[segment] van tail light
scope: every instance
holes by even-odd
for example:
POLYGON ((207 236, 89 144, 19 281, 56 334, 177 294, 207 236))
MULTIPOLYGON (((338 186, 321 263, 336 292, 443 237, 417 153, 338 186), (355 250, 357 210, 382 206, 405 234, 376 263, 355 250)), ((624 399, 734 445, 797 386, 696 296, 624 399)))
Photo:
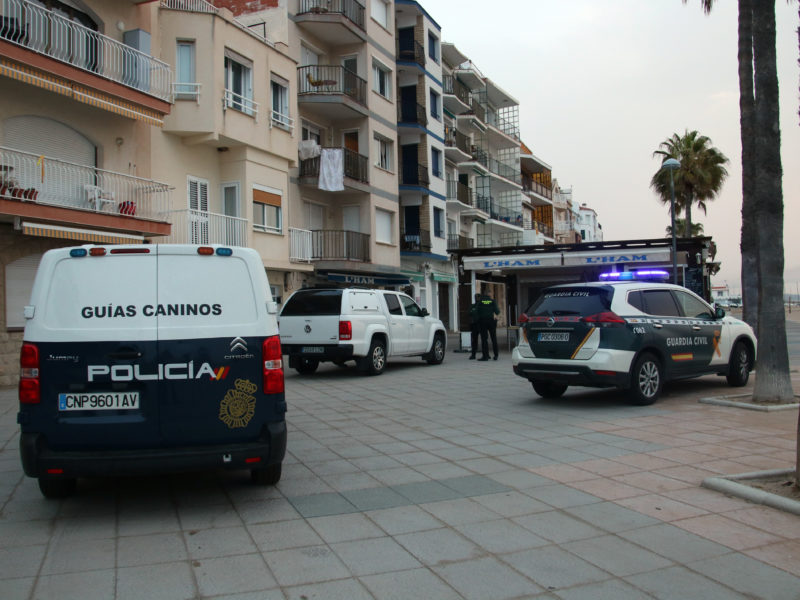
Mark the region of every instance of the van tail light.
POLYGON ((352 340, 352 323, 349 321, 339 321, 339 340, 352 340))
POLYGON ((581 320, 586 323, 591 323, 600 327, 606 327, 618 325, 623 325, 627 322, 613 311, 606 311, 599 313, 583 317, 581 320))
POLYGON ((23 343, 20 354, 20 363, 19 400, 21 404, 37 404, 41 402, 39 371, 39 351, 36 345, 28 343, 23 343))
POLYGON ((528 322, 529 318, 526 313, 521 313, 518 318, 518 324, 522 325, 523 324, 528 322))
POLYGON ((263 390, 265 394, 284 393, 284 374, 282 362, 282 354, 279 335, 269 337, 264 340, 262 350, 263 376, 263 390))

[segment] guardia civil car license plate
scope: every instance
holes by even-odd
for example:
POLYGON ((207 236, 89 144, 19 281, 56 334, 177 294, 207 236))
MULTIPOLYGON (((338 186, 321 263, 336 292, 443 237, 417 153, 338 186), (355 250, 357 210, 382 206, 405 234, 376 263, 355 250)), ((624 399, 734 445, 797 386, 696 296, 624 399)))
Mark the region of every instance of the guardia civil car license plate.
POLYGON ((540 332, 538 335, 537 340, 541 342, 562 342, 569 341, 570 332, 540 332))
POLYGON ((80 393, 60 393, 58 397, 58 407, 59 411, 101 410, 134 410, 139 408, 139 391, 135 392, 102 392, 80 393))

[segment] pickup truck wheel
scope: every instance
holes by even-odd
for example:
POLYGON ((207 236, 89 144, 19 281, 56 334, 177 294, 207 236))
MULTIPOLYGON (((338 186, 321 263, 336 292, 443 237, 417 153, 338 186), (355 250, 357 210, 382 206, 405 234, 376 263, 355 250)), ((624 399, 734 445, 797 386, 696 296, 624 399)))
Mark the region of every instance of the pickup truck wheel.
POLYGON ((255 469, 251 470, 251 479, 254 484, 259 485, 274 485, 278 483, 281 477, 282 468, 282 464, 278 463, 261 469, 255 469))
POLYGON ((443 363, 445 352, 445 344, 444 337, 439 333, 437 333, 434 338, 430 352, 423 357, 427 363, 433 365, 443 363))
POLYGON ((317 369, 319 365, 319 361, 315 359, 300 358, 298 364, 296 367, 296 371, 300 374, 305 375, 309 375, 314 373, 317 369))
POLYGON ((364 373, 371 375, 378 375, 382 373, 386 364, 386 350, 385 343, 379 339, 373 339, 371 343, 368 355, 361 360, 360 364, 364 373))

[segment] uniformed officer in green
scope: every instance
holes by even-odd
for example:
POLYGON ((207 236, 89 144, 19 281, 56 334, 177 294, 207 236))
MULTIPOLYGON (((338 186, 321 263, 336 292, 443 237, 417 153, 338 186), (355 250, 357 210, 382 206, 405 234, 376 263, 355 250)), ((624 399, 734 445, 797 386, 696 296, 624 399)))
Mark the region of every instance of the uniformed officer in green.
POLYGON ((497 360, 499 355, 496 332, 496 322, 495 315, 499 315, 500 311, 494 300, 484 292, 478 298, 476 303, 479 322, 482 350, 482 357, 477 360, 485 361, 489 360, 488 339, 491 335, 494 360, 497 360))

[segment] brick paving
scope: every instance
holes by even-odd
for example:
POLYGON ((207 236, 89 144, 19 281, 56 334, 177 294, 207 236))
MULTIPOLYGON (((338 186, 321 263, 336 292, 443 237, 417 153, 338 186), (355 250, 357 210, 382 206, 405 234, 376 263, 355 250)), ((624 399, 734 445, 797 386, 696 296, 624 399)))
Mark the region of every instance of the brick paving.
MULTIPOLYGON (((252 487, 246 473, 212 473, 124 479, 81 480, 76 496, 60 502, 42 499, 35 481, 24 477, 19 464, 16 390, 0 390, 0 598, 237 599, 445 599, 749 598, 800 599, 800 518, 700 487, 704 477, 793 466, 798 411, 767 413, 697 403, 698 397, 731 394, 723 378, 711 377, 668 385, 660 402, 650 407, 629 406, 618 391, 571 389, 557 402, 538 399, 527 382, 513 375, 507 351, 495 362, 468 361, 466 354, 449 351, 443 366, 428 366, 418 359, 395 361, 380 377, 364 377, 351 369, 324 365, 310 378, 287 373, 289 449, 281 482, 273 488, 252 487)), ((800 326, 790 323, 792 339, 800 339, 800 326)))

